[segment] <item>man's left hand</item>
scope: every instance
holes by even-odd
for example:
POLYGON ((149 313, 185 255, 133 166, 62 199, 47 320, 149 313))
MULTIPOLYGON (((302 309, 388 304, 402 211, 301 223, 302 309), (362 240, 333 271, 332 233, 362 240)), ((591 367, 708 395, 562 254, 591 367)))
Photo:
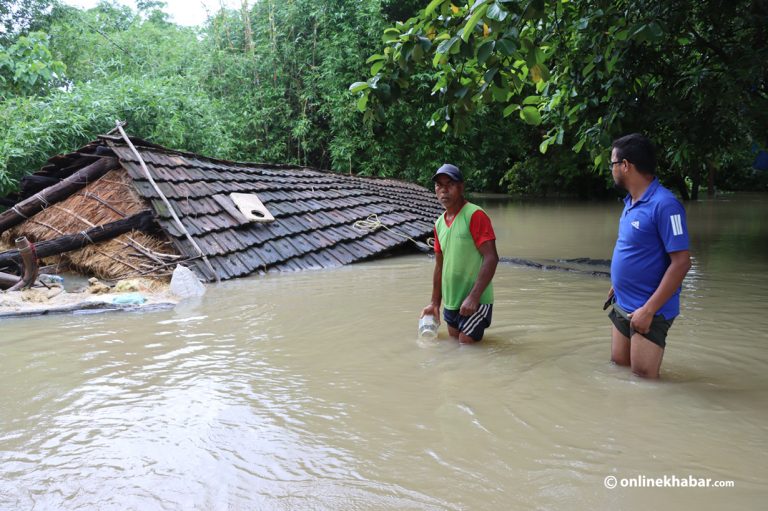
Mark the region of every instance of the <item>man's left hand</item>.
POLYGON ((644 307, 642 307, 628 315, 630 319, 630 327, 635 331, 641 334, 645 334, 649 332, 654 315, 652 312, 644 307))
POLYGON ((478 310, 479 306, 479 299, 473 298, 471 295, 464 299, 459 312, 461 316, 469 316, 473 314, 478 310))

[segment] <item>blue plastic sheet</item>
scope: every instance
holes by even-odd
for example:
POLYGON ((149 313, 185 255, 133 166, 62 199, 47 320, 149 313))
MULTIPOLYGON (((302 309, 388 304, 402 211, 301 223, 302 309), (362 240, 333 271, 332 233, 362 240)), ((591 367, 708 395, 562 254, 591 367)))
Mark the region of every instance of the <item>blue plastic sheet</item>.
POLYGON ((120 294, 113 297, 112 302, 113 304, 124 305, 136 305, 143 304, 147 299, 140 293, 127 293, 123 294, 120 294))

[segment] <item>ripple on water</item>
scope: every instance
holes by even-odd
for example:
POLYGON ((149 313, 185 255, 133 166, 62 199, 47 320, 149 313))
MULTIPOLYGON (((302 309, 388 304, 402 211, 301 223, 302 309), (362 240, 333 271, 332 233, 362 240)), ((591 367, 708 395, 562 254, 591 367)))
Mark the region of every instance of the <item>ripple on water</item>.
MULTIPOLYGON (((759 405, 768 397, 765 300, 765 264, 732 270, 710 254, 701 254, 683 292, 683 309, 670 334, 660 382, 646 382, 609 363, 610 325, 601 307, 609 284, 602 279, 501 265, 497 271, 494 322, 482 344, 464 347, 446 337, 444 324, 439 339, 427 343, 416 337, 417 316, 429 297, 433 261, 421 256, 404 257, 328 271, 245 279, 212 286, 205 297, 172 310, 142 315, 62 316, 6 323, 0 338, 0 446, 0 509, 542 509, 739 508, 758 508, 765 490, 768 411, 759 405), (733 491, 647 492, 641 496, 604 490, 603 477, 687 475, 737 480, 733 491)), ((503 255, 542 257, 608 257, 612 240, 608 237, 579 244, 585 225, 603 225, 609 207, 587 205, 573 212, 578 225, 563 217, 558 239, 540 236, 526 246, 517 243, 543 231, 550 209, 521 210, 497 224, 503 255)), ((607 236, 616 236, 613 220, 607 236)))

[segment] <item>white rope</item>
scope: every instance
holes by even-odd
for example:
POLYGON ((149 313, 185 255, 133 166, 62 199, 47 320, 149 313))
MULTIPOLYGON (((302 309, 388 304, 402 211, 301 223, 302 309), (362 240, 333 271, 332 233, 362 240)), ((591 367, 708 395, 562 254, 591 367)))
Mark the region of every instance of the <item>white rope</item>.
POLYGON ((25 219, 26 219, 30 218, 26 216, 18 210, 16 205, 15 205, 10 209, 19 216, 25 219))
MULTIPOLYGON (((385 229, 391 233, 409 240, 418 245, 421 243, 411 237, 398 232, 388 227, 382 223, 377 214, 371 214, 364 220, 358 220, 353 224, 353 228, 359 232, 365 232, 363 233, 373 232, 381 228, 385 229)), ((434 239, 430 237, 427 240, 427 247, 434 248, 434 239)))
POLYGON ((116 127, 138 161, 148 180, 161 199, 173 218, 178 227, 188 240, 194 247, 204 262, 207 268, 215 278, 216 282, 220 282, 220 278, 214 269, 206 256, 183 224, 170 203, 166 197, 159 188, 148 169, 143 159, 132 143, 122 127, 126 123, 116 120, 116 127))
POLYGON ((92 238, 88 235, 87 231, 84 230, 79 233, 91 244, 94 244, 94 242, 92 238))
POLYGON ((39 201, 43 203, 43 209, 47 208, 50 205, 43 195, 40 194, 42 193, 37 193, 34 197, 38 199, 39 201))

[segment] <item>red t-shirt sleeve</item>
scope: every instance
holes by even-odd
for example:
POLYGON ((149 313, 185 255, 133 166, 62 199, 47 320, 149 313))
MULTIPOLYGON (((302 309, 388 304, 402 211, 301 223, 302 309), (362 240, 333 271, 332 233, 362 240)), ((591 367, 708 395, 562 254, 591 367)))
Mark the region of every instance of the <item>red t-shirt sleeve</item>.
POLYGON ((481 210, 477 210, 473 214, 470 220, 469 229, 477 248, 487 241, 495 240, 496 238, 491 221, 487 214, 481 210))
POLYGON ((442 253, 438 238, 436 228, 433 229, 434 245, 434 249, 435 253, 442 253))

